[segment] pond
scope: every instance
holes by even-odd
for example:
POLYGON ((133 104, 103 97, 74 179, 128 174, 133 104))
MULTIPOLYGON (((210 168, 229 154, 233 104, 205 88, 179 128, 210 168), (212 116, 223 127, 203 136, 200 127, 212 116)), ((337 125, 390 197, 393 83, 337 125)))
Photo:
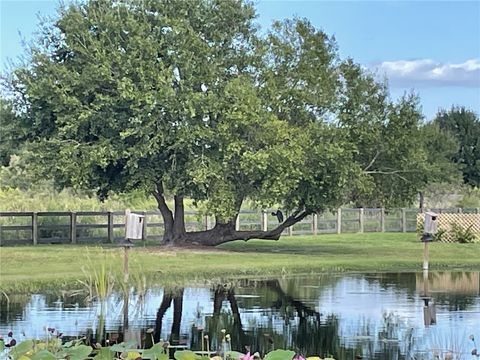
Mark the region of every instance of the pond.
POLYGON ((480 340, 480 277, 478 272, 431 272, 427 275, 420 273, 389 273, 313 275, 306 277, 236 280, 219 284, 170 289, 152 288, 141 294, 132 289, 127 302, 121 293, 112 293, 104 303, 85 301, 85 294, 74 294, 55 291, 30 295, 9 295, 9 302, 2 296, 0 315, 0 336, 12 331, 17 339, 44 337, 46 328, 55 328, 66 337, 86 336, 94 342, 108 339, 110 343, 133 339, 142 344, 169 338, 172 344, 184 345, 194 350, 201 349, 201 335, 209 335, 211 348, 215 349, 223 328, 231 335, 233 349, 245 352, 246 345, 263 354, 275 347, 292 349, 307 355, 332 355, 338 360, 359 358, 370 359, 393 359, 433 358, 433 352, 452 351, 462 358, 469 358, 474 345, 469 336, 474 335, 480 340))

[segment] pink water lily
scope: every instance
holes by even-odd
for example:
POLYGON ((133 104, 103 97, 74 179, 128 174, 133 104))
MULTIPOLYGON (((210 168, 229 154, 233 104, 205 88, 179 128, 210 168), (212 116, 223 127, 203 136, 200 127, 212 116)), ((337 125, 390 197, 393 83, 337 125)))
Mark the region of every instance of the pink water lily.
POLYGON ((292 360, 305 360, 305 358, 300 355, 296 355, 292 360))
POLYGON ((254 358, 253 354, 252 356, 250 352, 248 352, 248 353, 244 355, 239 359, 244 360, 253 360, 254 358))

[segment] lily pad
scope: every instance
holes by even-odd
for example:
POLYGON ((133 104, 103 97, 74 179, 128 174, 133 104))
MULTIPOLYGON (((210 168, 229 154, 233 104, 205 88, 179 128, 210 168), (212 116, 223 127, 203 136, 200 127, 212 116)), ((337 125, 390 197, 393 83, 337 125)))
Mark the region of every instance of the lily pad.
POLYGON ((234 351, 229 351, 227 352, 226 353, 226 358, 229 360, 237 360, 246 355, 240 352, 234 351))
POLYGON ((79 345, 74 347, 64 349, 69 360, 83 360, 89 356, 93 350, 93 348, 89 346, 83 345, 79 345))
POLYGON ((98 353, 94 356, 94 360, 113 360, 114 358, 114 352, 108 347, 103 347, 99 349, 98 353))
POLYGON ((265 356, 264 360, 291 360, 295 356, 295 352, 294 351, 278 349, 270 352, 265 356))
POLYGON ((197 360, 201 358, 200 356, 196 354, 192 351, 188 350, 179 350, 174 353, 174 358, 177 360, 197 360))
POLYGON ((41 350, 33 355, 31 358, 31 360, 56 360, 56 356, 47 350, 41 350))
POLYGON ((143 351, 142 356, 143 359, 158 360, 168 360, 168 356, 165 352, 164 345, 163 343, 158 343, 154 345, 149 349, 143 351))
POLYGON ((11 350, 9 354, 12 359, 14 360, 18 360, 20 357, 28 352, 33 349, 33 341, 31 340, 26 340, 14 346, 11 350))

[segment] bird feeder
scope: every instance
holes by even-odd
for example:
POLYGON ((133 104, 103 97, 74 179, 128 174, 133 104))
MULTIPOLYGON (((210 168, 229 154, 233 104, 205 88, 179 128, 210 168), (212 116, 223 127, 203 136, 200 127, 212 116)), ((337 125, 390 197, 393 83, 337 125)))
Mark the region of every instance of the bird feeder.
POLYGON ((139 240, 143 239, 143 233, 145 217, 142 215, 131 213, 129 209, 126 209, 125 214, 125 241, 119 245, 124 246, 124 282, 127 283, 129 275, 129 259, 128 252, 129 248, 133 246, 132 240, 139 240))
POLYGON ((438 216, 436 213, 432 212, 426 212, 425 214, 424 227, 423 233, 421 239, 424 242, 428 242, 433 241, 434 236, 437 232, 437 220, 438 216))
POLYGON ((126 240, 142 240, 143 236, 143 230, 144 216, 139 214, 131 213, 126 213, 126 223, 125 236, 126 240))

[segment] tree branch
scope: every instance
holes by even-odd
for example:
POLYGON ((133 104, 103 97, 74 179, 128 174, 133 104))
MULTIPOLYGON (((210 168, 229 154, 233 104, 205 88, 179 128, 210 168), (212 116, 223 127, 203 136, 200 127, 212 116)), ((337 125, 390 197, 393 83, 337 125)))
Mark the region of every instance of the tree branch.
POLYGON ((403 180, 408 182, 409 180, 406 178, 398 174, 407 173, 413 173, 417 171, 409 170, 398 170, 386 171, 376 170, 374 171, 364 171, 365 174, 377 174, 390 175, 394 175, 402 179, 403 180))
POLYGON ((380 154, 380 151, 377 151, 375 155, 368 165, 365 167, 363 171, 366 171, 371 168, 376 160, 380 154))

